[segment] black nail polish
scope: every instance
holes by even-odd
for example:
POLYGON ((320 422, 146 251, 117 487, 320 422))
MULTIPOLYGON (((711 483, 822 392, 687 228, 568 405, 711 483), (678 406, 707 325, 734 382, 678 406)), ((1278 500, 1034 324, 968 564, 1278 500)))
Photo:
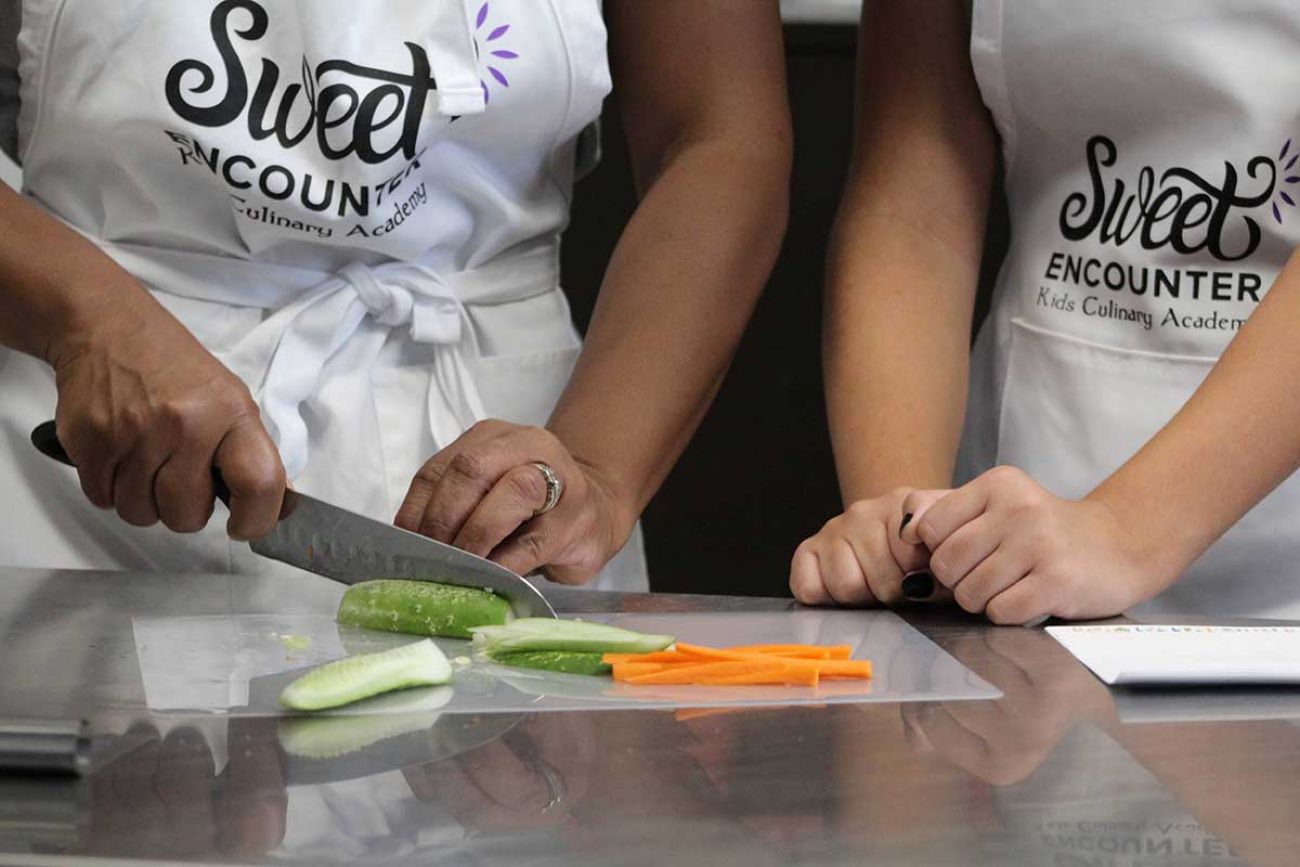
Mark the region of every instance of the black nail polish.
POLYGON ((913 517, 913 513, 910 512, 905 514, 900 525, 899 532, 900 539, 901 538, 903 531, 909 524, 913 517))
POLYGON ((928 572, 917 572, 905 576, 902 582, 901 589, 903 597, 912 601, 923 601, 928 599, 935 593, 935 580, 932 574, 928 572))

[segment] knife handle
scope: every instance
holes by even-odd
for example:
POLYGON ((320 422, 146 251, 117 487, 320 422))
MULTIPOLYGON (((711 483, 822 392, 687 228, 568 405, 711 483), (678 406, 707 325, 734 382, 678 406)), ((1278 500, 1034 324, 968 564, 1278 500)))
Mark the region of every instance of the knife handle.
MULTIPOLYGON (((58 437, 55 421, 51 420, 38 425, 32 432, 31 440, 36 449, 49 458, 71 467, 76 467, 58 437)), ((230 491, 216 466, 212 466, 212 478, 215 495, 227 507, 230 503, 230 491)))

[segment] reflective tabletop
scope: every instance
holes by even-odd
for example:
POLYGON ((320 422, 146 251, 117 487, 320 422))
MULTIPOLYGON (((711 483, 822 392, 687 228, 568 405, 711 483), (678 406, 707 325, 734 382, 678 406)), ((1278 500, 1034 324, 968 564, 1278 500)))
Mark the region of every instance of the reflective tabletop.
MULTIPOLYGON (((226 864, 586 864, 1183 865, 1295 865, 1300 857, 1300 690, 1128 691, 1107 689, 1041 630, 990 627, 958 613, 917 607, 903 618, 972 672, 989 697, 895 702, 492 713, 405 712, 286 733, 286 722, 273 717, 149 712, 136 644, 123 638, 135 617, 178 618, 221 614, 320 616, 333 612, 342 589, 314 576, 188 576, 0 570, 0 644, 7 667, 0 684, 0 717, 20 719, 76 710, 91 722, 90 771, 82 778, 0 775, 0 864, 203 863, 226 864)), ((777 613, 795 609, 789 600, 549 591, 556 609, 572 616, 777 613)))

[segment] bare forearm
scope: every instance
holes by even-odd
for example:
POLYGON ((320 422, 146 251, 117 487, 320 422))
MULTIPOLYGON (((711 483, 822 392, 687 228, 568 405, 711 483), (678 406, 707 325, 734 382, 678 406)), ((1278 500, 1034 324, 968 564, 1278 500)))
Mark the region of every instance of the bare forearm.
POLYGON ((89 242, 30 201, 0 183, 0 344, 54 363, 70 342, 92 329, 99 312, 157 306, 151 297, 127 274, 89 242))
POLYGON ((1300 256, 1294 256, 1265 299, 1187 404, 1139 453, 1095 490, 1090 498, 1103 502, 1132 530, 1137 557, 1168 584, 1259 501, 1300 466, 1300 401, 1295 386, 1300 374, 1300 256))
POLYGON ((549 425, 575 455, 611 476, 633 515, 639 512, 657 489, 696 428, 720 382, 777 253, 786 222, 788 153, 785 147, 752 148, 721 141, 703 141, 680 148, 651 185, 617 247, 608 270, 578 367, 549 425))
POLYGON ((826 380, 831 429, 845 503, 880 495, 896 487, 949 486, 965 403, 970 325, 994 163, 995 136, 979 95, 969 63, 967 25, 961 0, 869 0, 864 6, 860 43, 854 161, 830 252, 826 318, 826 380))
POLYGON ((970 264, 935 256, 933 240, 904 225, 882 207, 840 222, 833 250, 825 325, 825 368, 827 405, 841 490, 845 503, 881 495, 897 487, 949 487, 965 406, 971 307, 968 293, 959 287, 974 284, 975 274, 970 264))

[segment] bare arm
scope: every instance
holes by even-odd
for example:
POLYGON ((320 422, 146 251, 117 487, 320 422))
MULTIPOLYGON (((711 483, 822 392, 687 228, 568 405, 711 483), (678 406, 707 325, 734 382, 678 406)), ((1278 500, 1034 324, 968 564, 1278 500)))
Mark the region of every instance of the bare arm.
POLYGON ((930 494, 913 494, 903 506, 917 516, 904 536, 915 537, 934 553, 929 564, 940 581, 953 589, 957 601, 970 611, 985 611, 995 622, 1022 623, 1046 615, 1078 619, 1115 615, 1164 591, 1219 537, 1300 466, 1300 402, 1294 389, 1300 370, 1300 256, 1296 254, 1197 391, 1172 420, 1129 461, 1081 501, 1058 498, 1021 471, 1002 466, 932 503, 930 494))
POLYGON ((1156 580, 1150 596, 1172 583, 1204 551, 1300 465, 1300 398, 1296 391, 1300 371, 1300 256, 1294 255, 1265 298, 1188 403, 1143 449, 1094 491, 1088 498, 1106 505, 1124 527, 1141 527, 1129 540, 1136 545, 1135 557, 1156 580))
POLYGON ((0 344, 56 364, 68 347, 109 309, 135 309, 156 303, 141 286, 92 245, 37 206, 5 185, 0 185, 0 344))
POLYGON ((55 369, 59 398, 56 418, 60 437, 78 467, 83 489, 96 506, 115 509, 127 522, 144 527, 161 521, 175 531, 194 532, 206 524, 213 507, 211 468, 219 465, 232 492, 231 536, 254 539, 274 526, 284 489, 283 469, 246 387, 220 363, 131 276, 97 248, 29 200, 0 183, 0 344, 44 360, 55 369))
POLYGON ((965 408, 970 330, 997 140, 975 84, 968 56, 968 29, 961 0, 869 0, 864 7, 860 42, 855 151, 830 250, 825 331, 826 388, 834 446, 844 503, 881 495, 899 486, 942 487, 949 486, 965 408))
POLYGON ((607 5, 615 72, 640 203, 617 247, 605 277, 582 358, 549 426, 576 454, 607 472, 632 518, 651 498, 689 439, 717 389, 776 257, 786 224, 792 135, 786 102, 782 37, 777 3, 766 0, 656 0, 618 0, 607 5))
POLYGON ((553 579, 575 584, 588 579, 625 543, 638 515, 652 497, 694 431, 718 387, 777 254, 786 223, 792 136, 786 101, 781 23, 777 0, 610 0, 605 4, 616 87, 623 110, 640 203, 613 253, 578 366, 545 431, 519 429, 499 421, 480 425, 424 465, 398 517, 398 523, 498 560, 519 573, 543 567, 553 579), (556 510, 534 520, 532 514, 545 498, 541 477, 528 462, 541 460, 553 466, 566 485, 556 510))
POLYGON ((995 157, 996 136, 981 100, 967 55, 968 30, 963 0, 869 0, 864 5, 860 41, 855 150, 830 249, 825 320, 825 375, 830 426, 845 511, 798 548, 791 563, 791 590, 804 603, 891 604, 912 590, 903 586, 904 573, 927 565, 924 551, 899 542, 903 499, 911 489, 949 487, 965 409, 970 331, 995 157))

